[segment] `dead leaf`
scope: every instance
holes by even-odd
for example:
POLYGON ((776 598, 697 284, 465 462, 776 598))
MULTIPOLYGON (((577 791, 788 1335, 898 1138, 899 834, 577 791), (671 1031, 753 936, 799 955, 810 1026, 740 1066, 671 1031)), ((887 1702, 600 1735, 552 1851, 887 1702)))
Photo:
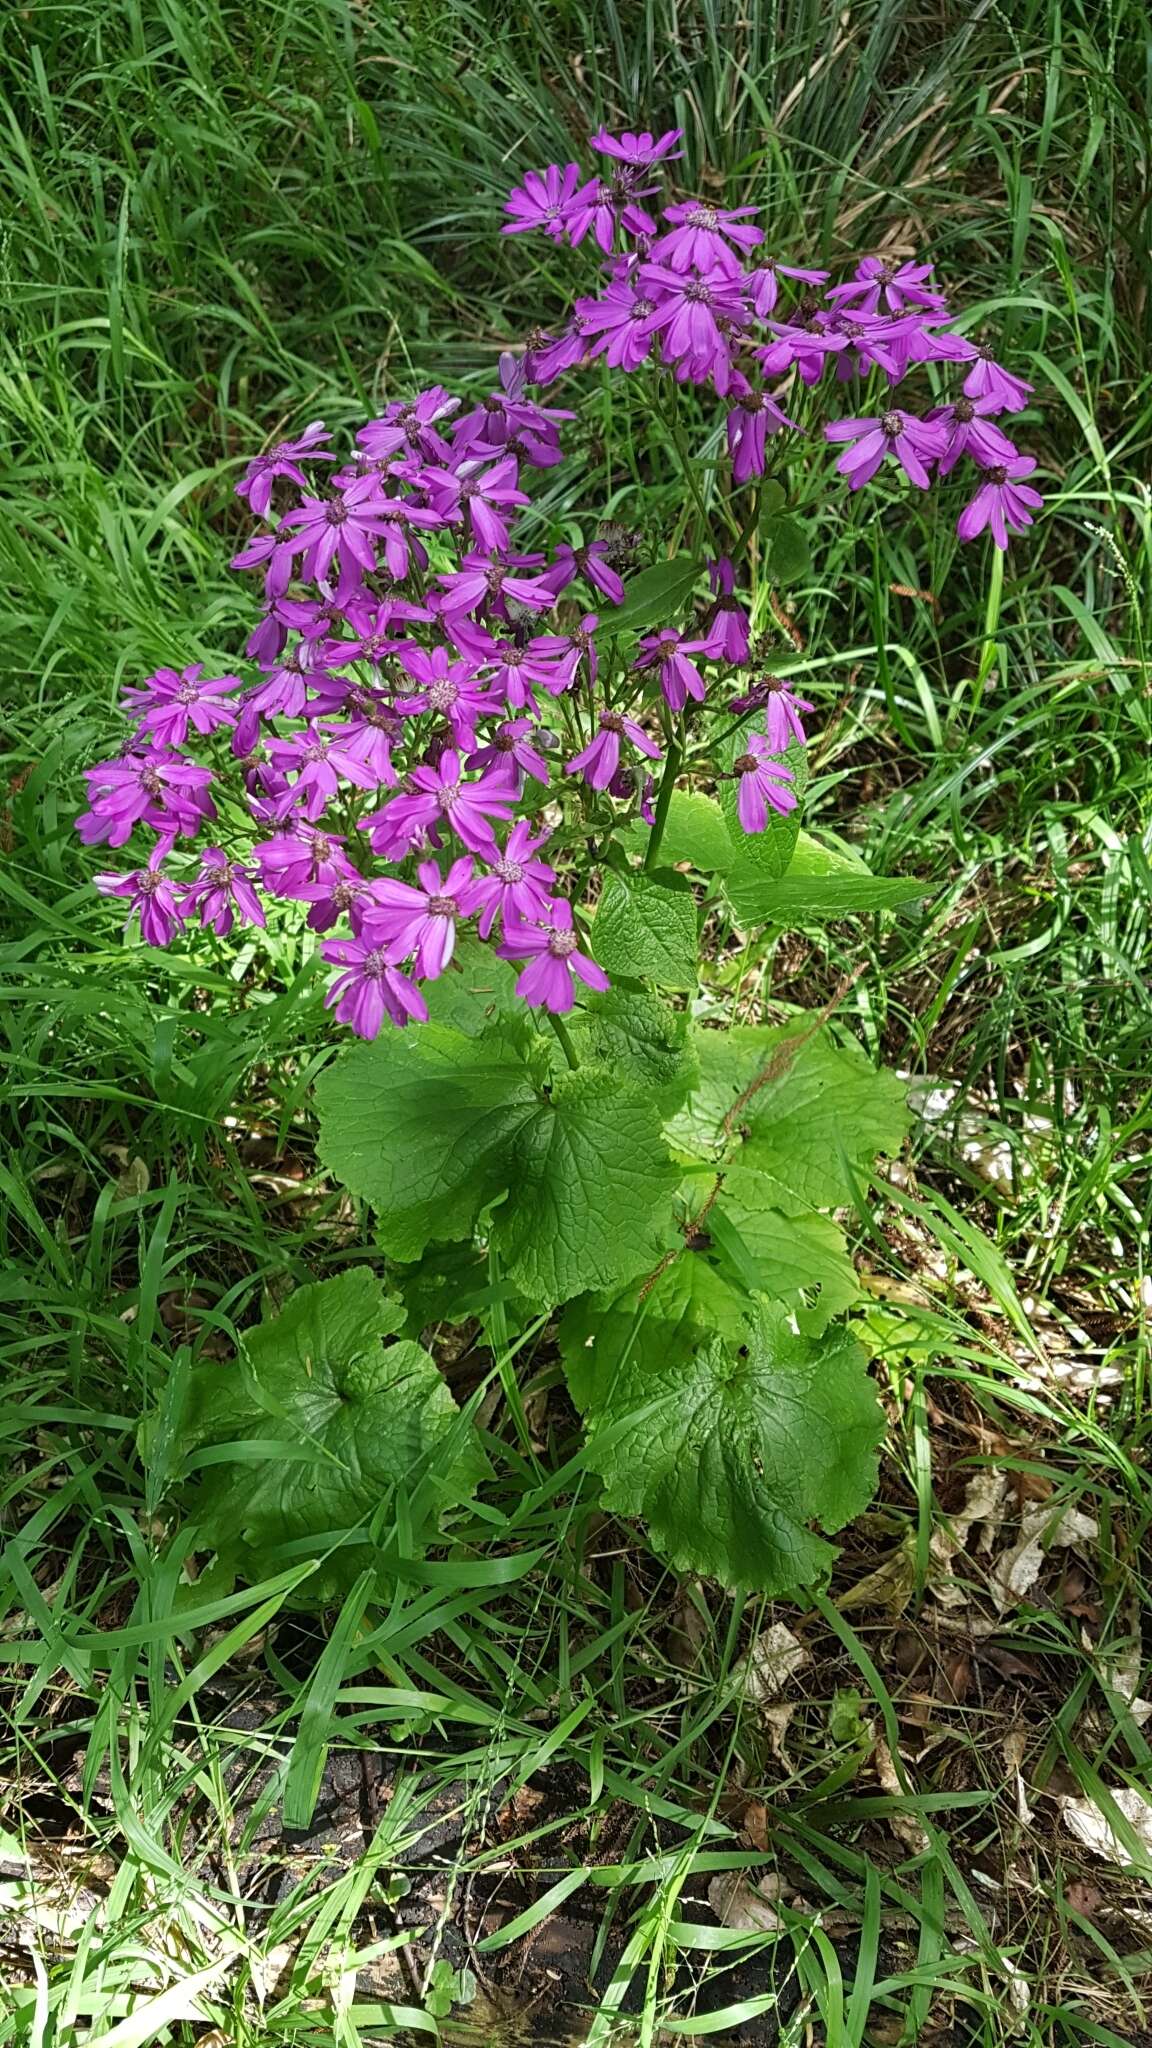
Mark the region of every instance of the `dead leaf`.
POLYGON ((748 1703, 761 1707, 778 1698, 792 1678, 810 1662, 810 1654, 791 1630, 784 1623, 775 1623, 757 1637, 734 1668, 733 1677, 742 1696, 748 1703))
POLYGON ((1136 1861, 1128 1844, 1114 1830, 1109 1816, 1093 1800, 1066 1798, 1062 1805, 1062 1817, 1065 1825, 1080 1842, 1094 1853, 1125 1870, 1134 1870, 1147 1879, 1152 1865, 1152 1800, 1135 1788, 1122 1786, 1109 1789, 1111 1799, 1130 1829, 1144 1855, 1143 1862, 1136 1861))
MULTIPOLYGON (((930 1845, 928 1835, 915 1814, 897 1811, 887 1816, 888 1824, 896 1838, 916 1855, 927 1853, 930 1845)), ((883 1790, 895 1800, 902 1801, 907 1798, 907 1792, 899 1777, 889 1748, 882 1739, 877 1739, 874 1750, 874 1761, 878 1779, 883 1790)))
POLYGON ((721 1925, 734 1930, 774 1933, 782 1931, 784 1924, 771 1903, 780 1896, 780 1879, 773 1873, 766 1873, 754 1886, 739 1873, 725 1872, 715 1875, 708 1887, 708 1902, 721 1925))
POLYGON ((1017 1542, 997 1559, 990 1577, 990 1591, 1001 1614, 1024 1598, 1039 1577, 1047 1552, 1056 1548, 1094 1542, 1100 1533, 1095 1519, 1070 1506, 1054 1511, 1049 1503, 1040 1503, 1026 1509, 1022 1517, 1017 1542))
POLYGON ((1029 1740, 1029 1731, 1021 1724, 1008 1731, 1002 1746, 1003 1753, 1010 1780, 1014 1787, 1017 1818, 1026 1826, 1033 1821, 1034 1815, 1028 1803, 1022 1772, 1022 1766, 1029 1740))
POLYGON ((904 1613, 913 1595, 916 1579, 916 1541, 914 1532, 909 1532, 903 1543, 874 1570, 838 1596, 837 1605, 841 1612, 857 1608, 878 1609, 896 1616, 904 1613))
POLYGON ((767 1807, 763 1801, 751 1801, 745 1809, 741 1822, 742 1829, 752 1847, 765 1851, 769 1849, 769 1816, 767 1807))

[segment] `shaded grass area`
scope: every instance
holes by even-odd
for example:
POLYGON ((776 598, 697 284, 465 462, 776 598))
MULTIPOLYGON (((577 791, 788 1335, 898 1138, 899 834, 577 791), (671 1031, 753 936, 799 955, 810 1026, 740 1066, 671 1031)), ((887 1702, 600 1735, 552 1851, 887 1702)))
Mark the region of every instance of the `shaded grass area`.
MULTIPOLYGON (((1148 2040, 1147 1851, 1114 1800, 1150 1763, 1138 1718, 1147 1533, 1149 704, 1148 35, 1135 6, 985 8, 650 5, 489 9, 147 5, 12 11, 3 22, 6 322, 0 365, 5 705, 2 1274, 4 1437, 5 1884, 29 1884, 0 1973, 4 2039, 69 2042, 167 1996, 144 2040, 380 2040, 457 2000, 455 2024, 494 2041, 519 2007, 566 2029, 596 1976, 597 2042, 685 2020, 704 1961, 775 1973, 721 1979, 719 2039, 1080 2043, 1148 2040), (785 259, 928 247, 965 307, 1037 384, 1023 432, 1041 457, 1052 508, 1005 578, 930 505, 872 515, 838 497, 818 456, 794 500, 814 529, 813 581, 760 599, 758 627, 822 712, 811 818, 886 870, 924 877, 920 912, 779 936, 716 930, 711 1002, 722 1015, 822 1002, 864 961, 839 1018, 917 1081, 928 1115, 859 1233, 872 1343, 892 1422, 881 1502, 847 1541, 828 1603, 766 1614, 667 1575, 597 1509, 545 1342, 512 1360, 530 1441, 498 1402, 485 1417, 497 1479, 446 1553, 352 1631, 299 1619, 279 1581, 237 1596, 181 1582, 171 1538, 179 1446, 139 1451, 136 1426, 192 1354, 225 1355, 266 1298, 372 1251, 368 1231, 313 1174, 308 1086, 329 1045, 309 943, 289 929, 236 955, 200 938, 178 959, 126 948, 71 835, 79 766, 108 745, 121 683, 158 662, 235 656, 247 603, 222 566, 242 526, 230 491, 239 463, 286 422, 348 422, 417 379, 489 380, 498 351, 563 303, 563 261, 500 242, 495 217, 514 172, 571 153, 597 119, 686 127, 689 175, 735 170, 785 259), (704 1924, 685 1900, 743 1870, 766 1885, 748 1933, 704 1924), (1041 1508, 1047 1558, 1027 1594, 1000 1607, 995 1568, 1041 1508), (742 1661, 776 1620, 811 1660, 759 1692, 742 1661), (329 1835, 283 1842, 276 1816, 320 1775, 329 1835), (1067 1799, 1094 1801, 1116 1829, 1120 1857, 1095 1858, 1066 1824, 1067 1799), (1008 1474, 1005 1494, 948 1549, 986 1466, 1008 1474)), ((605 388, 577 432, 588 483, 659 538, 663 451, 633 446, 605 388)), ((443 1332, 448 1377, 469 1393, 476 1359, 443 1332)))

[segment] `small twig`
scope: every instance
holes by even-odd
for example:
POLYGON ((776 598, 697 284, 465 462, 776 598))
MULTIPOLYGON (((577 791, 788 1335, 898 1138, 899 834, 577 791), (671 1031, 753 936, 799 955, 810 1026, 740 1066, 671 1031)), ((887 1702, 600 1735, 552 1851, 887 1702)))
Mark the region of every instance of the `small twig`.
POLYGON ((830 1000, 804 1031, 786 1040, 773 1051, 761 1070, 738 1096, 727 1112, 721 1127, 721 1137, 726 1140, 731 1137, 734 1125, 751 1099, 766 1085, 783 1077, 791 1067, 800 1049, 816 1035, 844 1000, 864 971, 866 963, 862 961, 852 973, 844 978, 830 1000))

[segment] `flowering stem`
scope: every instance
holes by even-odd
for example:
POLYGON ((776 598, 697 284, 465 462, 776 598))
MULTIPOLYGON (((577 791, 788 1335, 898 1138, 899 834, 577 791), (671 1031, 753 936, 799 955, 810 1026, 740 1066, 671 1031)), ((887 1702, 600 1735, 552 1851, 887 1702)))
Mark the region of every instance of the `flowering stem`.
POLYGON ((657 799, 655 814, 644 862, 645 871, 650 871, 654 868, 662 840, 675 783, 681 765, 683 750, 681 742, 677 740, 670 740, 668 747, 657 799))
POLYGON ((569 1068, 576 1071, 579 1067, 580 1062, 567 1027, 558 1015, 551 1011, 546 1011, 548 1020, 560 1044, 569 1068))

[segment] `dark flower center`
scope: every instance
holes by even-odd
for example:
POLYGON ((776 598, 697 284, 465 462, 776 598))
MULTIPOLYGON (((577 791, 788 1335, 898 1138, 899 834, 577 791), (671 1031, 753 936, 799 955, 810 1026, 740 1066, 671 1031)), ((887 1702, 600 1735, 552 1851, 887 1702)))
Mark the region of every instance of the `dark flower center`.
POLYGON ((326 522, 331 526, 339 526, 346 522, 349 516, 349 507, 341 500, 336 500, 329 503, 326 509, 325 516, 326 522))
POLYGON ((185 681, 176 694, 176 701, 181 704, 188 705, 196 701, 200 693, 198 684, 191 681, 185 681))
POLYGON ((155 797, 163 794, 163 781, 157 769, 153 768, 144 768, 140 774, 140 780, 141 786, 146 793, 155 797))
POLYGON ((567 959, 578 949, 578 936, 572 932, 554 932, 549 940, 548 951, 553 957, 563 960, 567 959))
POLYGON ((522 882, 524 875, 523 865, 514 860, 504 858, 495 862, 493 871, 502 882, 508 885, 513 885, 522 882))
POLYGON ((744 775, 755 771, 760 765, 756 755, 750 753, 739 756, 733 763, 734 774, 744 775))
POLYGON ((1008 482, 1008 474, 1005 466, 999 465, 989 468, 986 472, 986 481, 997 487, 1003 487, 1008 482))
POLYGON ((602 712, 599 721, 602 730, 620 735, 624 734, 625 728, 623 719, 617 714, 610 712, 602 712))
POLYGON ((953 403, 953 419, 958 423, 968 423, 975 417, 976 409, 973 401, 965 397, 960 397, 953 403))
POLYGON ((985 362, 993 362, 993 350, 991 345, 986 344, 981 346, 977 350, 977 355, 979 359, 985 362))
POLYGON ((629 319, 640 320, 647 317, 654 309, 654 302, 647 298, 638 296, 634 300, 629 312, 629 319))
POLYGON ((886 286, 894 280, 899 266, 889 262, 883 262, 875 276, 875 282, 879 285, 886 286))
POLYGON ((458 907, 454 898, 443 894, 438 894, 429 897, 427 907, 428 915, 447 918, 455 918, 458 907))
POLYGON ((319 763, 326 759, 331 742, 314 742, 305 749, 304 760, 308 763, 319 763))
POLYGON ((153 870, 147 869, 140 872, 137 879, 137 886, 140 894, 149 898, 156 894, 163 886, 163 878, 153 870))
POLYGON ((693 207, 686 217, 685 224, 693 228, 715 232, 718 225, 718 216, 715 208, 704 204, 700 204, 693 207))
POLYGON ((897 438, 904 430, 904 422, 902 414, 896 411, 889 411, 883 415, 880 422, 881 428, 885 435, 890 438, 897 438))
POLYGON ((230 870, 228 864, 205 867, 201 878, 213 889, 228 888, 230 880, 230 870))
POLYGON ((355 902, 359 892, 359 884, 348 880, 340 879, 334 885, 332 891, 332 902, 340 912, 347 912, 355 902))
POLYGON ((431 709, 440 712, 445 712, 455 705, 460 694, 458 686, 450 679, 444 678, 433 681, 428 691, 428 699, 431 709))
POLYGON ((439 808, 444 811, 448 811, 458 800, 460 795, 460 783, 458 782, 442 785, 437 797, 439 808))
POLYGON ((491 743, 494 750, 503 754, 514 754, 517 744, 516 737, 509 733, 498 733, 493 739, 491 743))
POLYGON ((505 572, 504 568, 499 564, 493 563, 485 572, 486 583, 489 593, 495 595, 499 594, 502 589, 505 572))
POLYGON ((701 280, 693 280, 685 288, 684 296, 689 302, 711 305, 712 301, 712 294, 709 286, 701 280))
POLYGON ((365 955, 363 962, 363 971, 365 975, 374 978, 381 978, 387 970, 388 964, 384 948, 374 948, 365 955))

